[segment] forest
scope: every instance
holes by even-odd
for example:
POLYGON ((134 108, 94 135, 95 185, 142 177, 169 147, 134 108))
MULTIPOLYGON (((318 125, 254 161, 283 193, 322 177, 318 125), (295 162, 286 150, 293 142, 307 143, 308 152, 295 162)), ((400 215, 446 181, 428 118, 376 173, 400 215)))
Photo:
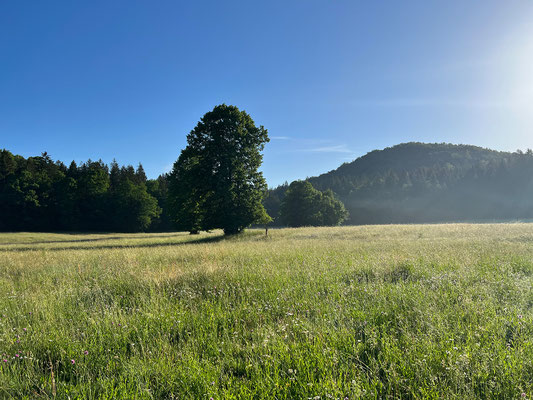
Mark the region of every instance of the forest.
POLYGON ((46 152, 39 156, 25 158, 3 149, 0 153, 0 202, 2 211, 0 219, 0 231, 106 231, 129 232, 170 229, 166 215, 166 181, 164 176, 154 180, 148 180, 141 164, 135 169, 131 166, 119 166, 115 161, 109 166, 101 161, 88 161, 79 165, 72 161, 68 167, 60 161, 53 161, 46 152))
MULTIPOLYGON (((328 173, 306 179, 314 188, 342 201, 347 211, 346 225, 395 223, 528 220, 533 218, 533 151, 500 152, 473 146, 444 144, 406 143, 381 150, 373 151, 328 173)), ((162 174, 156 179, 148 179, 141 164, 136 168, 132 166, 119 166, 115 161, 108 165, 101 160, 67 165, 60 161, 54 161, 46 152, 39 156, 25 158, 5 150, 0 150, 0 231, 84 231, 111 232, 168 231, 175 230, 168 213, 168 174, 162 174)), ((289 183, 268 190, 263 203, 275 226, 288 225, 280 216, 280 208, 289 183)))
MULTIPOLYGON (((306 179, 318 190, 332 190, 344 204, 349 214, 345 225, 404 223, 508 221, 517 220, 528 220, 533 218, 533 151, 502 152, 469 145, 412 143, 398 145, 382 150, 375 150, 330 172, 306 179)), ((279 217, 280 206, 289 185, 286 183, 270 190, 265 201, 265 207, 277 225, 284 225, 279 217)))

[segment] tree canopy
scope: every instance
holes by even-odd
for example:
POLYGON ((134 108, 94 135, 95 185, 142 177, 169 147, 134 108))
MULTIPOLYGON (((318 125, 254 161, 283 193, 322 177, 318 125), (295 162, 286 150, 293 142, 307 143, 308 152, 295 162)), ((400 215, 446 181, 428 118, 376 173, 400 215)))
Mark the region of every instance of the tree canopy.
POLYGON ((234 106, 222 104, 205 114, 197 125, 187 136, 187 146, 181 153, 168 178, 168 205, 171 216, 179 229, 196 233, 201 230, 223 229, 226 234, 238 233, 254 222, 263 222, 269 219, 261 202, 267 189, 264 177, 258 170, 262 162, 262 151, 265 144, 269 141, 267 131, 263 126, 256 127, 250 115, 234 106))
POLYGON ((336 198, 331 190, 321 192, 317 190, 307 181, 295 181, 290 184, 285 193, 280 209, 281 220, 287 225, 291 227, 312 226, 329 226, 338 225, 346 219, 348 214, 344 207, 343 203, 336 198))
POLYGON ((60 161, 54 162, 46 152, 39 156, 26 158, 13 154, 6 150, 0 150, 0 230, 19 231, 124 231, 132 232, 148 230, 161 212, 157 199, 148 193, 146 185, 147 180, 141 164, 136 171, 132 166, 120 167, 115 161, 109 167, 101 161, 88 161, 79 165, 73 162, 67 167, 60 161))

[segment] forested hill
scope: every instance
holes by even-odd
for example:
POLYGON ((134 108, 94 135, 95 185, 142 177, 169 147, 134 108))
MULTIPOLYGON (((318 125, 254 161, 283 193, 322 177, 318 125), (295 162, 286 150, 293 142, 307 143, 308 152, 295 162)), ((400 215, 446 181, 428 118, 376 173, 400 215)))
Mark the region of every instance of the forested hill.
MULTIPOLYGON (((349 224, 436 222, 455 221, 485 221, 527 219, 533 218, 533 152, 501 152, 468 145, 407 143, 380 150, 373 151, 330 172, 308 179, 317 190, 331 189, 344 203, 350 213, 349 224)), ((270 214, 275 217, 286 186, 284 185, 270 191, 265 203, 270 214)))

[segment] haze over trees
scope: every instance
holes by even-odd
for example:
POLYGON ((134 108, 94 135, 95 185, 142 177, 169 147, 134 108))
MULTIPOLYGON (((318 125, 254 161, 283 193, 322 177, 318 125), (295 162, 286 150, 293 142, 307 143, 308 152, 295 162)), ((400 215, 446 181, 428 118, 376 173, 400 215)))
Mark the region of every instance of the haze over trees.
POLYGON ((280 207, 280 216, 284 224, 290 227, 313 226, 330 226, 339 225, 349 216, 344 206, 335 196, 331 190, 327 190, 323 192, 317 190, 307 181, 295 181, 291 183, 286 192, 280 207))
POLYGON ((263 223, 269 219, 262 203, 267 187, 264 177, 258 170, 261 164, 264 145, 269 141, 267 131, 263 126, 256 127, 251 117, 236 107, 222 104, 205 114, 197 125, 187 136, 187 146, 181 153, 168 178, 168 205, 170 214, 178 229, 197 233, 201 230, 223 229, 226 234, 236 234, 252 223, 263 223))
MULTIPOLYGON (((318 190, 332 190, 344 204, 350 215, 345 224, 417 223, 436 222, 528 220, 533 218, 533 151, 502 152, 466 145, 411 143, 405 143, 386 149, 373 151, 334 170, 307 180, 318 190)), ((288 184, 270 190, 265 202, 266 210, 275 220, 275 225, 285 225, 279 212, 288 184)))

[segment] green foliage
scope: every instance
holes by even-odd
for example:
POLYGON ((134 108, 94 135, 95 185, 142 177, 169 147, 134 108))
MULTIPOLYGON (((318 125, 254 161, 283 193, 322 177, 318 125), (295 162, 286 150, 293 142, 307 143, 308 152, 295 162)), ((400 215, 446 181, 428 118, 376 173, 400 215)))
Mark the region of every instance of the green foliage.
POLYGON ((321 192, 317 190, 307 181, 294 181, 289 186, 285 193, 280 209, 280 215, 281 219, 286 225, 291 227, 312 226, 332 226, 341 224, 347 218, 348 214, 343 205, 334 195, 331 190, 321 192))
POLYGON ((187 146, 181 153, 168 178, 169 209, 178 229, 196 233, 200 231, 221 228, 227 234, 238 233, 251 224, 265 219, 265 211, 261 202, 266 190, 266 183, 259 169, 262 161, 262 152, 265 143, 269 141, 266 129, 262 126, 256 127, 251 117, 236 107, 223 104, 215 107, 212 111, 205 114, 197 125, 187 136, 187 146))
POLYGON ((161 210, 158 206, 157 200, 147 192, 146 177, 141 164, 136 171, 130 166, 120 168, 116 162, 112 162, 110 170, 102 161, 88 161, 78 166, 73 161, 68 168, 61 162, 53 162, 46 153, 39 157, 30 157, 26 159, 20 156, 15 156, 5 149, 0 154, 0 202, 2 209, 0 216, 0 230, 21 231, 78 231, 82 230, 97 231, 138 231, 147 230, 157 218, 161 210))
POLYGON ((152 221, 158 217, 161 211, 158 205, 157 199, 152 196, 147 192, 146 183, 146 177, 141 165, 135 172, 132 167, 119 169, 115 162, 112 168, 113 185, 110 194, 111 207, 114 217, 114 225, 111 230, 133 232, 140 230, 144 231, 148 229, 152 221))
POLYGON ((286 182, 274 189, 269 189, 263 201, 264 206, 268 214, 273 218, 273 224, 278 225, 283 225, 280 216, 279 216, 281 204, 282 199, 288 187, 288 183, 286 182))
POLYGON ((227 237, 218 232, 191 237, 186 234, 48 234, 32 233, 0 234, 0 309, 0 398, 11 399, 294 399, 526 399, 533 395, 533 313, 531 288, 533 284, 533 224, 447 225, 427 225, 278 229, 268 232, 250 230, 242 235, 227 237))
POLYGON ((168 174, 162 174, 157 179, 147 180, 146 184, 147 188, 147 192, 157 200, 158 206, 161 212, 158 218, 152 220, 150 227, 150 230, 155 231, 170 231, 174 229, 169 213, 167 202, 168 194, 168 174))
MULTIPOLYGON (((533 196, 533 152, 500 152, 473 146, 444 144, 406 143, 385 149, 373 151, 328 173, 307 179, 315 188, 322 191, 331 189, 345 205, 350 214, 347 224, 406 223, 421 223, 447 221, 461 221, 528 220, 533 218, 532 200, 533 196)), ((287 186, 283 185, 270 191, 265 203, 268 212, 279 222, 276 217, 287 186)))

